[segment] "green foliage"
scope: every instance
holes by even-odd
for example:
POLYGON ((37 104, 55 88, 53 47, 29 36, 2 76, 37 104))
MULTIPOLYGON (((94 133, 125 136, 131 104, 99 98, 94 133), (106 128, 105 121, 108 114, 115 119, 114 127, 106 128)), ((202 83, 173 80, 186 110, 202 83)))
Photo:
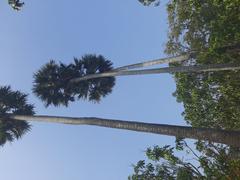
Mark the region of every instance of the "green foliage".
POLYGON ((148 148, 146 152, 146 155, 149 160, 148 164, 145 160, 143 160, 139 161, 135 166, 134 164, 134 174, 130 176, 129 175, 129 180, 161 180, 170 179, 168 180, 180 179, 180 177, 186 179, 191 179, 196 177, 194 174, 195 170, 191 168, 192 167, 188 164, 182 161, 181 159, 174 155, 174 147, 166 146, 163 147, 155 146, 152 148, 148 148))
POLYGON ((212 143, 200 141, 196 143, 196 147, 198 151, 202 153, 202 154, 198 159, 199 162, 204 171, 205 175, 209 179, 239 179, 240 177, 240 149, 238 148, 231 147, 220 145, 212 144, 212 143))
MULTIPOLYGON (((169 26, 169 40, 167 44, 166 53, 171 54, 179 54, 191 51, 197 52, 195 56, 181 64, 172 64, 173 66, 184 65, 189 65, 227 63, 240 63, 240 31, 239 27, 240 21, 240 17, 239 0, 194 0, 186 1, 182 0, 176 1, 172 0, 168 4, 167 8, 168 12, 169 26)), ((225 129, 240 129, 240 75, 239 71, 234 71, 226 72, 202 73, 175 73, 177 88, 174 94, 179 102, 183 102, 185 110, 183 114, 187 122, 193 126, 222 128, 225 129)))
POLYGON ((27 95, 22 93, 18 91, 12 91, 10 87, 11 86, 3 86, 5 87, 0 87, 0 145, 4 145, 7 142, 11 142, 22 137, 24 134, 30 130, 30 124, 25 121, 19 121, 9 118, 9 114, 18 115, 33 115, 34 113, 33 109, 33 105, 27 103, 27 95))
MULTIPOLYGON (((144 160, 140 160, 134 167, 134 174, 128 177, 129 180, 154 180, 177 179, 181 180, 204 179, 240 179, 239 167, 240 169, 240 159, 236 159, 231 156, 231 147, 230 147, 202 142, 198 142, 198 147, 201 146, 198 151, 194 151, 188 145, 185 141, 181 140, 178 142, 178 146, 180 142, 182 149, 180 150, 176 147, 166 146, 162 147, 156 146, 147 149, 146 154, 148 161, 144 160), (178 153, 177 151, 181 151, 186 153, 188 157, 180 157, 174 154, 178 153)), ((238 153, 240 152, 238 148, 238 153)))
POLYGON ((102 73, 113 69, 112 64, 109 60, 106 60, 103 56, 89 55, 85 55, 80 59, 74 58, 74 62, 68 65, 62 64, 64 63, 57 64, 53 61, 51 61, 42 67, 34 76, 34 83, 33 90, 34 94, 40 98, 44 102, 46 106, 53 104, 54 106, 63 105, 67 106, 69 102, 74 101, 77 99, 86 99, 93 102, 99 102, 103 96, 104 97, 112 92, 112 89, 115 84, 115 77, 108 77, 93 79, 82 81, 75 83, 70 83, 70 80, 92 74, 98 73, 102 73))

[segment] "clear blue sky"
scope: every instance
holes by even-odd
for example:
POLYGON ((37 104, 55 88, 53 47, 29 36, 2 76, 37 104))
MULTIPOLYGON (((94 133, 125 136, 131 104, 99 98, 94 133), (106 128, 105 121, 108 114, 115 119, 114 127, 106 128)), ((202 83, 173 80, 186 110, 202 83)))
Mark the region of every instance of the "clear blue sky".
MULTIPOLYGON (((72 61, 74 57, 79 57, 87 53, 101 54, 113 61, 115 67, 166 56, 163 52, 167 37, 167 19, 164 4, 159 7, 144 7, 136 0, 121 1, 117 0, 91 1, 65 0, 35 1, 25 0, 26 4, 21 12, 15 12, 10 8, 6 0, 0 2, 0 20, 1 24, 0 35, 0 85, 11 85, 14 90, 19 90, 30 94, 28 101, 35 104, 37 114, 45 115, 74 116, 78 117, 85 116, 91 116, 168 124, 185 124, 181 115, 183 110, 182 105, 177 103, 172 94, 175 89, 175 84, 171 74, 123 77, 118 78, 112 94, 107 97, 99 104, 94 104, 84 101, 72 102, 68 108, 62 107, 58 108, 50 107, 46 109, 40 101, 31 94, 33 73, 51 59, 68 63, 72 61)), ((144 150, 148 147, 156 144, 160 145, 173 144, 175 139, 171 137, 96 127, 82 126, 75 126, 40 123, 32 123, 33 127, 31 132, 26 135, 20 140, 0 148, 0 180, 110 180, 124 180, 133 171, 131 165, 144 157, 144 150)))

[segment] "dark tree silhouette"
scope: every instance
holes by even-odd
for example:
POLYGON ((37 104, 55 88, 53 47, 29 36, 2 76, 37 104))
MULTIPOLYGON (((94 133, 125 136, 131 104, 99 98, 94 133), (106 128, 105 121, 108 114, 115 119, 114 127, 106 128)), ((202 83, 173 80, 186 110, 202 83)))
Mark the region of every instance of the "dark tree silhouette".
POLYGON ((67 65, 60 63, 59 65, 52 61, 43 66, 34 76, 34 83, 33 90, 34 94, 40 98, 45 104, 47 107, 51 104, 55 106, 62 105, 67 106, 70 101, 75 101, 77 97, 77 99, 86 99, 93 102, 100 102, 101 98, 111 93, 112 89, 115 84, 115 77, 107 77, 95 79, 79 82, 73 82, 70 80, 92 74, 101 73, 113 70, 112 63, 108 60, 106 60, 103 56, 89 55, 85 55, 80 59, 74 58, 74 63, 67 65))
POLYGON ((73 73, 70 73, 72 68, 66 66, 62 64, 59 65, 54 62, 56 61, 51 60, 50 62, 45 65, 35 74, 34 75, 34 81, 33 90, 34 94, 38 96, 45 104, 47 106, 51 104, 56 105, 54 106, 61 105, 61 104, 67 106, 69 101, 74 101, 74 99, 73 94, 66 90, 69 89, 66 87, 68 83, 67 81, 68 77, 67 79, 68 74, 70 75, 73 73))
POLYGON ((160 59, 153 60, 135 64, 133 64, 114 69, 112 67, 112 63, 104 58, 103 56, 87 55, 79 59, 75 58, 74 63, 69 65, 61 64, 59 65, 52 61, 44 66, 35 74, 35 78, 33 92, 44 101, 46 106, 52 104, 56 106, 61 105, 67 106, 69 101, 74 101, 76 97, 79 99, 86 99, 90 101, 97 102, 110 93, 115 83, 115 76, 144 75, 148 74, 171 73, 176 73, 183 72, 188 73, 205 72, 222 71, 231 70, 231 71, 240 69, 239 64, 214 64, 198 66, 190 66, 172 67, 138 70, 127 70, 137 68, 146 67, 167 62, 179 62, 188 59, 190 55, 183 55, 160 59))
POLYGON ((26 132, 30 130, 30 124, 25 121, 19 121, 12 119, 9 115, 9 114, 14 115, 24 115, 28 114, 29 115, 34 115, 33 106, 34 105, 28 104, 26 99, 27 95, 22 93, 18 91, 12 91, 10 87, 11 86, 3 86, 5 87, 0 87, 0 145, 4 145, 7 141, 11 142, 15 139, 18 139, 23 136, 26 132))

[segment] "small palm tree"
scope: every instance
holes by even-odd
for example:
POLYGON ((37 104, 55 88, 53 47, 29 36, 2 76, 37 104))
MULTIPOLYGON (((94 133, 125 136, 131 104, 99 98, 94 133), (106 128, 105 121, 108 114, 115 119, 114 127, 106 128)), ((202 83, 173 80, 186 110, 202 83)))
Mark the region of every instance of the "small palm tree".
POLYGON ((28 104, 26 99, 27 95, 22 93, 18 91, 12 91, 10 87, 11 86, 3 86, 5 87, 0 87, 0 145, 4 145, 7 142, 12 142, 14 139, 18 139, 22 137, 25 133, 29 131, 31 126, 28 122, 24 121, 18 121, 10 117, 9 114, 14 115, 34 115, 33 106, 34 105, 28 104))
POLYGON ((86 99, 93 102, 99 102, 102 98, 111 93, 112 89, 115 84, 115 77, 109 77, 96 79, 74 83, 69 83, 71 79, 75 79, 76 78, 98 73, 102 73, 110 71, 113 69, 111 62, 100 55, 99 56, 93 55, 85 55, 80 59, 74 58, 74 63, 68 65, 62 64, 64 63, 57 64, 52 60, 44 66, 36 73, 34 74, 34 78, 33 93, 37 96, 44 102, 46 106, 53 104, 54 106, 63 105, 67 106, 70 101, 74 101, 76 99, 86 99))

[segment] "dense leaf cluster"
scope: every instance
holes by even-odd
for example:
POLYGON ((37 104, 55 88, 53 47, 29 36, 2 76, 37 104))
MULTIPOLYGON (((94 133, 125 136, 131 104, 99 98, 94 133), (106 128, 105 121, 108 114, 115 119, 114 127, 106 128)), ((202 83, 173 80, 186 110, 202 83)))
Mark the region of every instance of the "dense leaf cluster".
POLYGON ((34 83, 33 92, 44 102, 46 106, 53 104, 54 106, 63 105, 67 106, 69 102, 74 101, 77 99, 86 99, 90 101, 99 102, 103 96, 104 97, 112 92, 112 89, 115 84, 115 77, 108 77, 93 79, 77 82, 72 83, 71 80, 77 78, 92 74, 98 73, 102 73, 113 69, 112 64, 109 60, 106 60, 103 56, 89 55, 85 55, 80 59, 74 58, 74 63, 67 65, 62 63, 58 64, 52 60, 41 68, 34 76, 34 83))
MULTIPOLYGON (((240 31, 239 27, 240 21, 240 0, 169 0, 167 7, 169 22, 169 38, 166 49, 166 54, 176 55, 188 52, 194 52, 192 57, 188 60, 184 62, 170 64, 174 66, 231 63, 240 63, 240 31)), ((240 150, 237 148, 214 144, 210 142, 196 142, 196 152, 184 141, 178 141, 175 148, 169 146, 148 148, 146 152, 149 162, 143 160, 138 162, 134 167, 134 174, 129 177, 129 179, 136 180, 155 179, 153 180, 170 179, 240 179, 240 150), (178 157, 176 151, 186 151, 191 157, 189 162, 186 157, 178 157)), ((193 73, 178 73, 174 74, 177 87, 174 94, 179 102, 183 102, 184 110, 183 114, 187 122, 193 126, 202 127, 212 127, 226 129, 240 129, 240 75, 239 71, 227 72, 193 73)))
POLYGON ((163 147, 156 146, 147 149, 146 154, 148 161, 144 160, 140 160, 134 167, 134 175, 129 176, 129 180, 166 180, 164 179, 173 180, 178 179, 180 180, 185 179, 183 180, 202 179, 202 180, 209 179, 240 179, 240 162, 239 158, 232 156, 231 148, 225 146, 200 142, 197 143, 198 151, 193 151, 185 141, 181 140, 177 142, 176 147, 172 147, 168 145, 163 147), (175 155, 177 151, 181 152, 186 154, 185 157, 175 155), (195 158, 190 159, 191 156, 195 158))
MULTIPOLYGON (((240 63, 240 31, 239 27, 240 21, 240 0, 188 0, 190 1, 181 0, 177 1, 171 0, 168 4, 169 32, 169 40, 167 44, 166 53, 171 54, 180 54, 184 52, 191 51, 199 52, 195 56, 181 64, 171 64, 174 65, 187 65, 231 63, 240 63)), ((183 102, 185 110, 183 114, 185 118, 192 126, 211 127, 227 129, 240 129, 240 75, 239 71, 224 72, 204 73, 175 73, 177 88, 174 94, 179 102, 183 102)))
POLYGON ((11 86, 3 86, 5 87, 0 87, 0 145, 4 145, 7 141, 11 142, 15 139, 17 139, 21 137, 27 132, 30 130, 30 125, 27 121, 22 121, 14 120, 9 117, 10 114, 17 115, 33 115, 34 113, 34 109, 33 105, 27 103, 27 95, 22 93, 18 91, 12 91, 10 87, 11 86))

